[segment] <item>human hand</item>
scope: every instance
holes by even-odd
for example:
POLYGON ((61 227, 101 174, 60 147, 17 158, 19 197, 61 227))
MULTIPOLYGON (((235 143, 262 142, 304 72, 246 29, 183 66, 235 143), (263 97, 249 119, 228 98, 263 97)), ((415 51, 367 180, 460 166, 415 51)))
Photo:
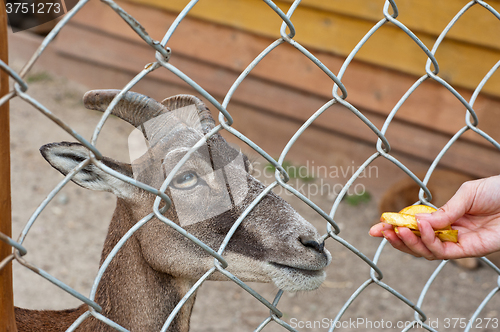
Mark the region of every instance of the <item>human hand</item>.
POLYGON ((391 245, 395 248, 418 257, 424 257, 429 260, 438 259, 453 259, 467 257, 479 257, 500 250, 500 175, 464 183, 452 198, 442 207, 432 214, 420 214, 416 216, 421 235, 420 239, 406 227, 398 227, 398 234, 393 230, 393 226, 385 223, 376 224, 370 230, 370 235, 377 237, 385 237, 391 245), (458 243, 442 242, 435 236, 434 229, 441 229, 450 225, 458 231, 458 243))

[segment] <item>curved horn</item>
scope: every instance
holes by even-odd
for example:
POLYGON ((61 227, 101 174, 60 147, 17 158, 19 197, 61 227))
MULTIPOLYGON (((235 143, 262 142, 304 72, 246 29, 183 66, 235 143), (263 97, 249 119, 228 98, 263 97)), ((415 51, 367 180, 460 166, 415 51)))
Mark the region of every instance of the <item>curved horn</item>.
MULTIPOLYGON (((112 114, 126 121, 136 127, 161 114, 173 110, 194 104, 197 108, 201 126, 204 133, 206 133, 215 127, 215 122, 209 110, 201 100, 195 96, 182 94, 171 97, 164 100, 160 103, 151 98, 141 94, 129 91, 125 94, 112 111, 112 114)), ((121 90, 91 90, 84 94, 83 101, 86 108, 104 112, 107 108, 113 99, 121 90)))
MULTIPOLYGON (((141 94, 133 92, 127 92, 113 109, 112 114, 126 121, 136 127, 159 115, 169 111, 164 105, 151 98, 141 94)), ((89 109, 97 110, 103 112, 105 111, 113 99, 121 90, 92 90, 85 93, 83 98, 84 106, 89 109)))
POLYGON ((202 101, 198 98, 194 96, 185 94, 178 95, 167 98, 162 101, 162 104, 170 110, 173 110, 192 105, 194 104, 196 106, 202 130, 205 134, 215 127, 215 122, 212 116, 210 111, 202 101))

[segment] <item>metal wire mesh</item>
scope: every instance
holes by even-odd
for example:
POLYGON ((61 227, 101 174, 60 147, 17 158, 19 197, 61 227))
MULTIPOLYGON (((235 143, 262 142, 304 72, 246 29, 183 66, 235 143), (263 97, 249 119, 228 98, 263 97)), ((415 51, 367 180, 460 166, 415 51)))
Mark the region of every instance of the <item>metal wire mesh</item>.
MULTIPOLYGON (((0 269, 14 259, 88 305, 88 311, 75 321, 67 331, 73 331, 86 319, 93 316, 120 331, 128 331, 101 314, 101 307, 94 300, 99 283, 110 262, 125 242, 142 226, 155 216, 183 234, 214 257, 214 264, 185 295, 163 325, 162 331, 166 331, 180 309, 210 275, 219 271, 252 295, 270 310, 270 314, 255 330, 260 331, 273 322, 290 331, 297 331, 282 319, 283 315, 277 307, 283 292, 279 290, 271 303, 225 269, 228 265, 224 258, 224 251, 229 241, 240 224, 257 203, 273 188, 280 186, 291 192, 316 211, 327 223, 327 233, 322 236, 327 241, 336 241, 351 251, 372 268, 366 280, 352 295, 337 314, 328 331, 335 331, 349 307, 369 285, 375 284, 385 291, 391 293, 414 311, 413 321, 401 330, 405 331, 418 327, 431 331, 436 330, 427 324, 427 315, 421 308, 430 286, 447 262, 443 261, 428 280, 417 302, 413 303, 393 287, 383 282, 383 273, 377 265, 387 240, 382 241, 373 259, 369 258, 372 253, 363 253, 344 239, 335 220, 336 213, 341 201, 360 174, 377 158, 385 158, 399 167, 421 187, 419 198, 422 203, 432 205, 430 201, 432 196, 426 185, 441 159, 455 142, 467 131, 472 131, 500 149, 500 144, 479 128, 479 122, 473 107, 475 100, 488 80, 500 66, 500 61, 487 73, 475 90, 470 100, 466 100, 455 88, 439 75, 440 71, 435 55, 448 32, 467 10, 474 6, 484 6, 484 15, 493 15, 500 20, 500 14, 484 1, 472 1, 463 7, 449 23, 429 50, 410 29, 398 20, 398 8, 395 0, 385 2, 380 20, 359 42, 345 60, 339 72, 335 74, 318 60, 310 51, 294 40, 296 32, 293 22, 293 14, 301 1, 295 1, 286 13, 270 0, 263 0, 283 21, 280 32, 281 37, 272 43, 255 58, 234 82, 221 104, 202 87, 169 62, 171 51, 167 46, 170 39, 191 9, 197 4, 197 0, 191 1, 177 17, 161 41, 153 40, 141 24, 111 0, 102 0, 124 20, 156 53, 155 58, 124 87, 122 91, 109 106, 96 127, 90 140, 85 139, 29 94, 29 86, 25 78, 45 49, 78 11, 87 4, 89 0, 81 0, 57 25, 48 35, 35 53, 19 73, 0 61, 1 68, 7 72, 15 82, 13 90, 0 98, 0 106, 13 98, 21 99, 41 112, 90 150, 92 154, 62 180, 40 205, 27 222, 17 241, 0 233, 0 239, 13 247, 13 254, 0 263, 0 269), (102 127, 121 97, 143 78, 160 67, 165 68, 188 84, 207 100, 219 111, 218 124, 214 130, 207 134, 206 138, 220 131, 233 135, 258 153, 276 167, 275 181, 266 188, 237 220, 218 249, 214 250, 191 235, 182 232, 182 228, 163 216, 159 208, 161 201, 170 202, 169 197, 164 193, 172 177, 168 177, 159 190, 123 175, 106 166, 100 161, 103 156, 96 146, 102 127), (138 222, 119 242, 101 266, 89 296, 82 295, 48 273, 29 262, 29 252, 22 246, 30 229, 47 205, 72 178, 75 174, 90 163, 121 180, 155 194, 157 198, 150 214, 138 222), (332 98, 314 113, 297 131, 282 151, 277 161, 247 137, 232 127, 233 119, 227 107, 233 95, 255 66, 274 49, 287 42, 308 58, 332 80, 332 98), (378 137, 373 153, 352 176, 346 183, 334 202, 329 212, 324 211, 301 193, 287 183, 289 177, 282 165, 289 151, 297 140, 312 123, 333 104, 340 104, 350 111, 378 137), (381 26, 390 23, 402 30, 418 46, 428 59, 425 68, 425 72, 401 98, 388 115, 382 128, 378 128, 347 100, 348 92, 342 82, 342 77, 360 49, 381 26), (391 154, 390 144, 385 135, 399 109, 416 89, 426 80, 432 80, 442 85, 467 108, 464 126, 454 135, 435 158, 422 181, 410 171, 407 167, 391 154)), ((500 289, 500 276, 496 286, 472 314, 464 331, 469 331, 474 321, 486 305, 500 289)), ((172 175, 178 170, 196 148, 195 145, 170 174, 172 175)), ((494 274, 500 275, 500 269, 486 259, 482 258, 494 274)))

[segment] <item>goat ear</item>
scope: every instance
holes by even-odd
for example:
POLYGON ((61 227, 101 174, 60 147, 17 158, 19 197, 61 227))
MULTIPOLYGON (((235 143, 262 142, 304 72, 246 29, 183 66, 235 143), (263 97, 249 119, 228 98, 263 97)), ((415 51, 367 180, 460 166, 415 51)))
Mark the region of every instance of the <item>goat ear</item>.
MULTIPOLYGON (((72 181, 82 187, 92 190, 113 192, 118 197, 126 198, 131 196, 135 187, 124 182, 105 172, 95 165, 91 163, 73 176, 72 181)), ((41 147, 40 151, 43 156, 49 163, 52 166, 64 175, 66 175, 83 161, 89 157, 89 150, 79 143, 64 142, 47 144, 41 147)), ((132 176, 131 165, 119 162, 105 157, 102 161, 105 165, 127 176, 132 176)))

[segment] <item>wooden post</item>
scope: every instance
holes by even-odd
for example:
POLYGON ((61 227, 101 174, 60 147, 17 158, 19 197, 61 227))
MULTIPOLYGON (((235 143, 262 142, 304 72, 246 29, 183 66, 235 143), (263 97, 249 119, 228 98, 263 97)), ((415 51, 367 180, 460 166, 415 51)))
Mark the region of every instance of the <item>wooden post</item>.
MULTIPOLYGON (((8 102, 0 107, 0 231, 11 238, 11 196, 10 173, 10 140, 9 117, 9 105, 8 102)), ((0 271, 0 331, 13 332, 17 331, 14 314, 12 279, 12 264, 10 263, 0 271)), ((0 59, 8 64, 7 16, 4 1, 0 1, 0 59)), ((5 95, 9 90, 9 76, 2 70, 0 70, 0 97, 5 95)), ((12 247, 0 240, 0 261, 12 253, 12 247)))

